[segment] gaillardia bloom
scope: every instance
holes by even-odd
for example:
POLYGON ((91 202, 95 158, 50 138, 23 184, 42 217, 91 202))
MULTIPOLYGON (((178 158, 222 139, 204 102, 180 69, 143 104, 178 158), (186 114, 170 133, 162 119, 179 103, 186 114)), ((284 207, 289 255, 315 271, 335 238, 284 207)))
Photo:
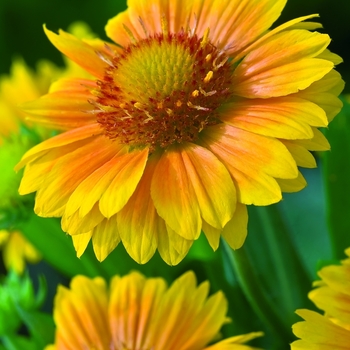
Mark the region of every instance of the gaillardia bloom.
POLYGON ((133 272, 123 277, 114 276, 108 290, 105 281, 100 277, 92 279, 82 276, 77 276, 73 278, 69 289, 59 286, 54 305, 54 319, 56 326, 55 345, 48 346, 45 350, 83 350, 87 349, 104 350, 130 349, 134 350, 185 350, 189 349, 196 350, 208 349, 213 350, 248 350, 253 348, 242 344, 263 334, 259 332, 229 338, 210 346, 206 345, 215 339, 223 325, 228 321, 227 315, 227 302, 222 292, 218 292, 208 298, 209 283, 205 282, 197 286, 194 272, 187 272, 179 278, 168 288, 165 281, 161 278, 146 278, 138 272, 133 272))
POLYGON ((308 31, 318 28, 319 24, 302 22, 316 15, 295 19, 272 30, 268 30, 280 14, 287 0, 192 0, 180 1, 128 0, 128 9, 110 20, 106 27, 107 34, 116 44, 79 40, 61 30, 58 35, 45 29, 48 38, 58 49, 93 75, 96 79, 66 79, 54 83, 49 94, 24 107, 33 120, 67 131, 27 151, 17 168, 27 166, 19 192, 23 194, 37 191, 35 210, 39 216, 62 216, 62 229, 72 235, 79 256, 91 238, 97 259, 103 260, 121 240, 130 255, 141 264, 147 262, 157 249, 167 264, 177 264, 185 255, 203 230, 213 250, 217 248, 221 234, 233 249, 240 248, 246 237, 248 219, 246 205, 267 205, 280 201, 282 191, 295 192, 306 186, 297 166, 314 167, 315 161, 309 150, 327 150, 329 145, 317 127, 325 127, 342 107, 337 97, 343 87, 342 77, 332 68, 342 59, 326 50, 330 40, 328 35, 308 31))
POLYGON ((315 303, 317 307, 326 313, 323 315, 306 309, 298 310, 297 314, 301 316, 305 321, 296 323, 293 327, 294 334, 301 339, 294 342, 291 345, 292 350, 307 350, 311 349, 326 350, 341 350, 350 348, 350 251, 350 247, 346 251, 348 258, 342 261, 340 265, 334 265, 323 267, 318 273, 322 280, 314 283, 317 288, 313 290, 309 293, 309 298, 315 303))

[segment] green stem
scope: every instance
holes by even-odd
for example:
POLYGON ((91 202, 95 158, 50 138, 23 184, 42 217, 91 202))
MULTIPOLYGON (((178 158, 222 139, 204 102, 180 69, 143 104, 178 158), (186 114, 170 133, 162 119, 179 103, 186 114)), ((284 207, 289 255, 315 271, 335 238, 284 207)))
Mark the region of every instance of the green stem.
POLYGON ((222 242, 223 250, 233 269, 234 270, 240 285, 246 297, 254 310, 263 323, 275 334, 275 339, 290 339, 290 333, 284 325, 282 315, 276 312, 276 310, 273 304, 268 298, 262 287, 262 284, 255 272, 255 270, 244 246, 238 250, 233 251, 223 239, 222 242))

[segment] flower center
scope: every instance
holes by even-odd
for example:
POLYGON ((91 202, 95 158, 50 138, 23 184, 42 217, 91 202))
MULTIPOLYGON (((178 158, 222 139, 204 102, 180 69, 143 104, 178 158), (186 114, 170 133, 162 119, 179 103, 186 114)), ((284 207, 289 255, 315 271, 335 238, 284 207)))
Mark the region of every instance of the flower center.
POLYGON ((202 130, 208 126, 219 123, 216 110, 222 104, 227 101, 230 95, 231 68, 226 55, 215 47, 208 39, 208 30, 200 40, 196 35, 192 35, 182 32, 174 34, 158 34, 129 45, 120 56, 114 56, 110 61, 103 80, 98 81, 99 89, 97 93, 97 99, 94 103, 98 109, 97 120, 104 129, 106 135, 111 139, 117 139, 122 143, 137 147, 142 146, 148 146, 153 150, 158 147, 166 147, 174 143, 189 142, 195 141, 202 130))

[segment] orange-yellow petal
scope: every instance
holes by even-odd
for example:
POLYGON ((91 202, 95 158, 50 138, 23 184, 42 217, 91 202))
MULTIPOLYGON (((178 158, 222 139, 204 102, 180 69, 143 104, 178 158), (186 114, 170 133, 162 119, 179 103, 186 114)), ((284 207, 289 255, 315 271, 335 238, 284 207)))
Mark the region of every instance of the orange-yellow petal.
POLYGON ((111 182, 102 195, 99 204, 100 212, 107 218, 109 218, 123 208, 135 190, 137 185, 141 178, 147 161, 149 151, 147 147, 142 150, 134 150, 126 154, 119 157, 114 164, 113 171, 115 175, 111 182))
POLYGON ((69 81, 70 85, 70 90, 67 89, 53 92, 33 101, 22 104, 21 108, 27 112, 30 120, 47 126, 47 127, 59 129, 71 129, 94 123, 96 117, 91 112, 95 107, 88 102, 92 97, 88 89, 83 85, 84 81, 77 79, 73 81, 69 81), (76 85, 74 90, 72 84, 74 82, 76 85))
POLYGON ((282 96, 297 92, 306 88, 330 72, 334 66, 333 62, 317 58, 313 58, 323 51, 329 43, 330 39, 328 35, 313 33, 303 30, 294 30, 292 31, 282 32, 271 38, 267 43, 249 53, 242 61, 234 71, 232 83, 233 85, 233 92, 239 96, 250 98, 264 98, 282 96))
POLYGON ((93 172, 99 168, 107 161, 113 157, 114 149, 111 145, 111 141, 103 136, 96 138, 87 144, 64 156, 55 164, 37 192, 35 210, 38 215, 45 216, 60 216, 64 213, 64 208, 73 192, 80 183, 93 172))
POLYGON ((70 34, 60 30, 58 35, 49 30, 44 26, 44 30, 47 36, 53 45, 64 54, 86 70, 94 76, 98 78, 103 78, 107 64, 100 59, 96 52, 94 48, 83 41, 70 34))
POLYGON ((80 258, 86 249, 90 240, 92 235, 92 231, 88 232, 76 235, 73 235, 72 238, 73 245, 76 251, 78 259, 79 258, 80 258))
POLYGON ((239 202, 246 204, 267 205, 281 200, 281 191, 274 177, 279 178, 296 178, 298 173, 295 161, 285 147, 280 141, 248 132, 244 130, 232 127, 228 125, 217 125, 206 129, 202 132, 201 143, 215 154, 222 163, 226 166, 232 177, 235 183, 238 195, 239 202))
POLYGON ((117 227, 116 214, 109 219, 105 219, 93 229, 92 234, 92 239, 93 249, 96 256, 99 261, 103 261, 116 247, 120 243, 120 238, 119 233, 117 227))
POLYGON ((323 109, 311 102, 297 97, 280 97, 278 98, 272 98, 264 100, 260 99, 245 99, 224 105, 220 114, 220 119, 230 125, 249 131, 263 135, 288 139, 306 139, 314 137, 310 126, 324 127, 328 125, 327 117, 323 109))
POLYGON ((164 151, 155 169, 151 186, 151 193, 153 201, 158 213, 165 221, 177 234, 186 239, 191 240, 198 239, 202 224, 200 209, 197 200, 195 191, 191 183, 191 179, 188 174, 189 170, 185 162, 184 157, 186 157, 186 146, 177 145, 170 147, 164 151))
POLYGON ((280 15, 286 3, 286 0, 221 0, 205 1, 195 0, 193 9, 192 10, 198 19, 197 28, 197 32, 202 35, 207 28, 210 28, 210 32, 209 37, 214 44, 218 44, 220 48, 226 49, 229 54, 233 56, 254 41, 260 36, 265 33, 280 15))
POLYGON ((101 134, 101 127, 97 122, 92 124, 88 125, 65 132, 49 139, 35 146, 25 153, 20 162, 16 165, 15 169, 16 171, 20 169, 25 165, 33 160, 38 158, 48 152, 48 150, 67 145, 90 138, 97 135, 101 134))
POLYGON ((150 191, 152 178, 157 161, 152 155, 148 161, 141 179, 135 191, 123 209, 117 214, 118 228, 124 246, 131 257, 139 263, 144 264, 152 257, 157 247, 157 236, 167 233, 164 224, 159 222, 164 220, 160 218, 157 213, 150 195, 150 191))

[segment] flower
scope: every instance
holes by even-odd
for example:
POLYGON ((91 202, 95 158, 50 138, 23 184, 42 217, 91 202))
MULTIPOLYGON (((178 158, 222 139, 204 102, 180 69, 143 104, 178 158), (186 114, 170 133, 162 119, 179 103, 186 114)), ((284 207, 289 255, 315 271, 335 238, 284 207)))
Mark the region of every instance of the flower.
POLYGON ((38 145, 25 154, 18 166, 26 169, 20 188, 21 195, 37 191, 35 209, 37 215, 62 217, 62 229, 71 235, 79 257, 91 239, 97 259, 102 261, 121 241, 132 258, 141 263, 147 262, 157 249, 167 264, 175 265, 184 258, 192 244, 203 230, 213 250, 217 249, 221 235, 233 249, 241 248, 247 233, 247 205, 267 205, 281 201, 282 193, 297 191, 306 186, 297 166, 316 167, 315 161, 309 150, 328 150, 329 144, 317 127, 325 127, 343 106, 337 96, 343 88, 341 77, 333 68, 341 59, 327 50, 330 39, 328 35, 309 31, 320 27, 318 23, 302 22, 317 15, 301 17, 269 30, 285 6, 286 0, 248 0, 180 1, 128 0, 128 9, 110 20, 106 27, 106 34, 117 44, 80 40, 62 31, 56 34, 44 28, 48 38, 58 49, 93 75, 95 79, 66 79, 54 83, 49 94, 32 103, 23 106, 31 120, 67 131, 38 145))
POLYGON ((8 270, 11 269, 15 270, 17 274, 23 274, 26 264, 26 260, 31 263, 36 263, 41 260, 41 256, 39 252, 35 249, 33 245, 25 239, 23 235, 20 231, 16 231, 0 230, 0 247, 4 246, 3 247, 3 257, 5 266, 8 270))
MULTIPOLYGON (((107 290, 105 280, 99 277, 92 279, 82 276, 75 276, 71 282, 69 289, 59 285, 54 304, 54 319, 56 326, 55 345, 48 346, 45 350, 92 349, 100 350, 109 349, 165 350, 206 349, 215 350, 224 349, 228 350, 243 349, 241 344, 262 334, 258 332, 234 337, 221 341, 212 346, 206 347, 218 334, 220 329, 227 321, 227 302, 222 292, 218 292, 208 298, 209 282, 204 282, 197 287, 194 272, 188 272, 181 276, 168 288, 164 279, 160 278, 147 278, 137 272, 133 272, 123 277, 114 276, 107 290)), ((253 349, 246 345, 244 349, 253 349)))
POLYGON ((309 298, 315 303, 317 307, 325 312, 324 315, 305 309, 297 310, 297 314, 302 317, 305 321, 294 324, 293 329, 294 334, 301 339, 294 342, 291 345, 292 350, 306 349, 333 350, 349 349, 350 339, 350 247, 345 251, 348 258, 342 261, 340 265, 332 265, 323 267, 318 273, 322 280, 314 283, 316 288, 309 293, 309 298))

